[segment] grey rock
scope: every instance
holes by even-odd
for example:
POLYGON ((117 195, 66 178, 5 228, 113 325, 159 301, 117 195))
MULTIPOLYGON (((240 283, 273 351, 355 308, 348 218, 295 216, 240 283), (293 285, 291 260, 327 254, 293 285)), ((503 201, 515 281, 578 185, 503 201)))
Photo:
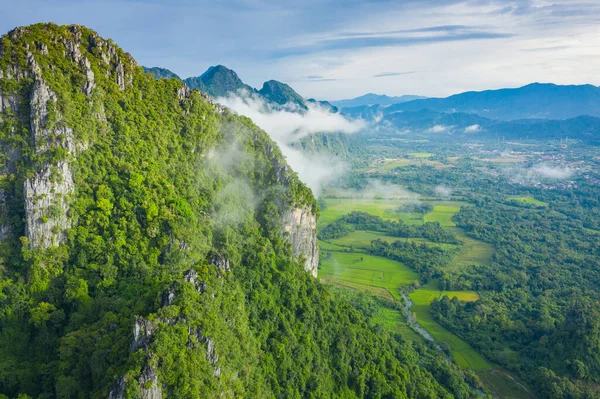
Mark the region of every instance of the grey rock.
POLYGON ((133 340, 130 346, 130 349, 133 353, 141 348, 147 348, 148 344, 151 342, 152 336, 156 330, 156 327, 154 323, 141 317, 136 317, 133 330, 134 336, 133 340))
POLYGON ((284 233, 292 246, 293 254, 296 257, 303 257, 305 261, 305 270, 309 272, 315 277, 317 276, 319 257, 319 253, 316 232, 316 228, 317 218, 310 207, 297 208, 284 212, 283 218, 284 226, 284 233))
POLYGON ((140 392, 139 399, 162 399, 162 390, 159 384, 155 369, 147 364, 146 364, 143 369, 138 381, 140 388, 140 392))
POLYGON ((109 399, 123 399, 125 398, 126 388, 126 383, 124 377, 120 376, 113 384, 109 392, 109 399))
POLYGON ((177 89, 177 94, 178 98, 182 101, 186 99, 191 93, 191 92, 190 88, 186 85, 184 83, 184 86, 177 89))
POLYGON ((118 84, 120 91, 124 91, 126 87, 125 84, 125 79, 124 66, 122 62, 118 60, 118 63, 116 67, 116 83, 118 84))
POLYGON ((176 297, 175 285, 174 287, 174 284, 171 288, 166 291, 163 295, 163 306, 168 306, 172 305, 176 297))
POLYGON ((213 376, 217 377, 221 375, 221 370, 219 366, 217 366, 218 358, 215 347, 213 338, 207 338, 206 341, 207 359, 209 362, 213 367, 213 376))
POLYGON ((230 267, 230 262, 226 258, 221 255, 217 254, 213 254, 211 260, 211 264, 217 266, 217 270, 221 278, 224 273, 226 273, 230 272, 231 268, 230 267))
POLYGON ((74 186, 71 172, 66 162, 62 161, 57 164, 57 169, 62 181, 51 182, 51 170, 49 166, 39 171, 31 178, 27 179, 24 183, 25 213, 26 221, 25 232, 31 248, 46 248, 66 242, 65 230, 70 227, 70 221, 68 217, 69 201, 68 194, 72 193, 74 186), (48 216, 52 208, 57 211, 58 215, 48 216))
POLYGON ((87 96, 91 95, 95 86, 95 76, 91 67, 90 61, 86 58, 81 58, 80 65, 86 78, 86 82, 83 87, 83 91, 87 96))
MULTIPOLYGON (((31 248, 46 248, 64 243, 66 239, 65 230, 71 225, 68 216, 70 194, 74 191, 74 186, 72 173, 66 160, 62 160, 53 165, 46 165, 37 170, 34 176, 24 181, 26 232, 31 248), (49 215, 51 206, 54 210, 54 215, 49 215)), ((56 104, 57 98, 43 79, 36 76, 33 87, 30 100, 30 128, 36 153, 42 154, 51 148, 60 147, 66 148, 74 157, 75 151, 71 129, 58 123, 53 126, 48 126, 50 109, 51 104, 56 104)), ((56 120, 60 120, 59 114, 56 120)))
POLYGON ((194 284, 194 285, 199 293, 202 294, 206 291, 207 287, 206 283, 197 280, 197 272, 192 269, 188 269, 184 274, 184 280, 187 282, 194 284))

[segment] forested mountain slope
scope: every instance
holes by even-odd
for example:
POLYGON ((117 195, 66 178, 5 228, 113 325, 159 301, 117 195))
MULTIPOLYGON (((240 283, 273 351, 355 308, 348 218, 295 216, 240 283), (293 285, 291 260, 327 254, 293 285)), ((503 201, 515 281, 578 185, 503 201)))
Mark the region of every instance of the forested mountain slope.
POLYGON ((84 27, 42 24, 16 29, 1 38, 0 50, 0 145, 2 149, 0 189, 0 397, 79 398, 243 397, 254 398, 345 397, 395 398, 474 397, 475 393, 465 380, 474 381, 428 346, 409 342, 369 326, 364 315, 314 279, 318 257, 315 232, 317 211, 314 197, 289 168, 276 145, 248 119, 233 115, 175 79, 154 79, 116 45, 84 27))

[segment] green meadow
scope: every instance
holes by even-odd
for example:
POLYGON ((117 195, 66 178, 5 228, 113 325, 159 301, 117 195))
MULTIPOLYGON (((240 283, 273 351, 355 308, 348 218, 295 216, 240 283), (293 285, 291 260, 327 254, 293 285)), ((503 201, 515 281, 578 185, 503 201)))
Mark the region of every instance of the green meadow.
POLYGON ((494 252, 494 246, 488 243, 477 240, 467 236, 461 228, 453 227, 448 229, 453 231, 462 242, 461 250, 447 269, 449 270, 453 270, 474 264, 484 265, 490 262, 494 252))
POLYGON ((538 200, 531 196, 509 196, 511 197, 507 197, 507 201, 513 201, 536 206, 540 207, 544 207, 548 206, 548 203, 538 200))
POLYGON ((418 275, 404 264, 381 257, 367 255, 362 253, 331 252, 331 256, 322 260, 319 275, 324 281, 341 285, 352 283, 356 289, 358 284, 367 289, 369 287, 384 288, 388 290, 394 298, 399 299, 400 295, 400 288, 409 285, 416 280, 418 280, 418 275))
POLYGON ((396 199, 371 199, 349 198, 325 198, 326 209, 322 210, 319 218, 318 225, 322 227, 353 211, 359 211, 368 213, 386 219, 392 219, 397 220, 400 216, 400 212, 397 211, 404 201, 396 199))
POLYGON ((458 204, 453 204, 435 205, 433 211, 427 213, 424 217, 424 222, 438 222, 441 226, 446 227, 454 227, 455 223, 452 221, 452 217, 458 212, 460 211, 460 206, 462 205, 458 204))
POLYGON ((416 152, 414 153, 409 153, 408 155, 414 158, 429 158, 433 156, 435 154, 423 152, 416 152))

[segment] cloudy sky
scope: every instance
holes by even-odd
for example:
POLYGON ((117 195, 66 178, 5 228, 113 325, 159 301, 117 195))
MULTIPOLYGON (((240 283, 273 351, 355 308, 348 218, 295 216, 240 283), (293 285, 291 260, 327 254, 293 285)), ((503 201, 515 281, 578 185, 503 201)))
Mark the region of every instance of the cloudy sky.
POLYGON ((563 84, 600 84, 600 0, 550 0, 377 0, 369 1, 347 0, 69 0, 0 0, 0 30, 4 33, 16 26, 49 21, 64 24, 75 23, 85 25, 114 40, 144 65, 166 67, 183 77, 198 76, 211 65, 222 64, 235 70, 246 83, 260 88, 264 80, 277 79, 288 83, 304 96, 332 100, 356 96, 371 92, 393 95, 411 94, 444 96, 463 91, 518 86, 536 81, 563 84))

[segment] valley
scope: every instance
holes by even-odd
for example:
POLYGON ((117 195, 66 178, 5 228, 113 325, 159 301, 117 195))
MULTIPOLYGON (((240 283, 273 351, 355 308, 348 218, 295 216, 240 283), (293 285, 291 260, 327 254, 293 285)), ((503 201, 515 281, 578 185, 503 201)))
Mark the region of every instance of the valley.
MULTIPOLYGON (((357 161, 352 173, 352 178, 338 186, 327 188, 318 199, 321 210, 318 228, 327 235, 332 234, 328 225, 345 220, 351 231, 338 230, 338 236, 320 239, 321 257, 319 279, 325 283, 366 295, 385 299, 377 312, 387 314, 386 319, 373 319, 386 328, 395 330, 409 339, 433 340, 434 344, 459 366, 477 374, 486 392, 500 398, 531 398, 536 396, 514 373, 505 369, 520 356, 516 351, 505 347, 493 357, 474 346, 442 322, 437 309, 431 307, 445 297, 460 306, 481 302, 482 296, 495 295, 488 288, 468 289, 464 283, 455 284, 450 275, 464 275, 475 268, 486 269, 495 261, 496 245, 474 237, 456 217, 469 209, 475 208, 487 194, 498 190, 499 200, 508 206, 538 212, 550 206, 548 194, 557 189, 557 183, 549 184, 543 171, 528 172, 525 165, 535 165, 550 157, 563 160, 564 164, 577 166, 577 176, 590 174, 597 163, 592 148, 560 147, 552 143, 528 142, 530 150, 524 150, 523 143, 468 142, 451 144, 445 140, 432 140, 416 134, 413 140, 393 140, 375 136, 356 138, 367 141, 367 150, 363 149, 369 166, 357 161), (421 246, 440 248, 449 252, 451 259, 423 281, 424 273, 394 258, 394 254, 384 255, 373 248, 377 239, 391 246, 396 242, 415 244, 418 252, 421 246), (347 216, 354 212, 365 213, 386 221, 415 226, 434 223, 454 235, 459 243, 436 242, 420 237, 401 237, 368 222, 357 223, 347 216), (501 154, 508 162, 496 162, 496 156, 475 154, 501 154), (422 148, 422 152, 414 152, 415 148, 422 148), (586 160, 575 164, 576 159, 586 160)), ((570 180, 576 179, 571 172, 570 180)))

